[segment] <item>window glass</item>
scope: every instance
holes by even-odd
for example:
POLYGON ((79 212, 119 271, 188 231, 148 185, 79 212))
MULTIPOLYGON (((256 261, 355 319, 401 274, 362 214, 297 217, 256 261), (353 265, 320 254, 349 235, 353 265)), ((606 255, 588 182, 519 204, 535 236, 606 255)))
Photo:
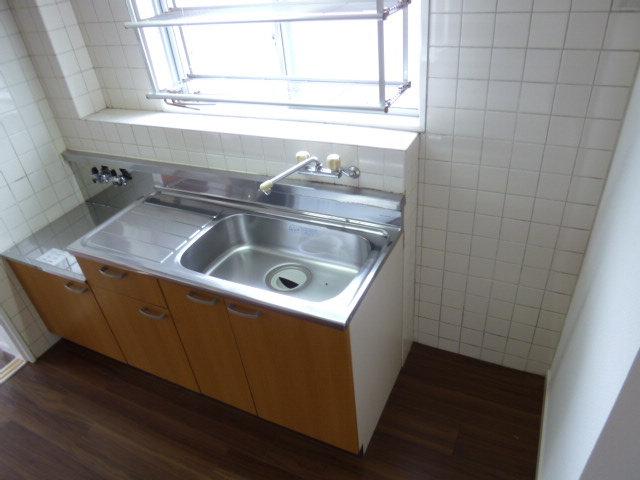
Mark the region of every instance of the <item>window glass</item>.
POLYGON ((188 58, 188 67, 191 73, 198 75, 265 77, 266 76, 278 76, 282 74, 276 39, 275 25, 271 23, 260 23, 256 24, 198 25, 181 29, 188 58))

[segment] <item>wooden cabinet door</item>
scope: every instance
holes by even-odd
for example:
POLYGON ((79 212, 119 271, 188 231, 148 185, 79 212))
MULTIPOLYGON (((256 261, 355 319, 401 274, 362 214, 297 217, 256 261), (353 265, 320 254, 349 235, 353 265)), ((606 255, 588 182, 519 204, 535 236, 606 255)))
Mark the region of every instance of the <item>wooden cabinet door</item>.
POLYGON ((77 260, 89 284, 93 287, 98 287, 160 306, 166 306, 158 281, 154 277, 105 264, 79 257, 77 260))
POLYGON ((74 281, 16 262, 8 261, 12 268, 47 327, 50 331, 73 342, 122 362, 126 362, 123 354, 93 295, 92 291, 86 283, 74 281))
POLYGON ((158 306, 96 287, 94 293, 119 344, 125 356, 127 363, 140 369, 195 391, 199 389, 171 316, 167 310, 158 306))
POLYGON ((226 300, 228 312, 252 392, 258 416, 274 422, 353 453, 359 452, 349 337, 348 332, 244 304, 226 300))
POLYGON ((171 312, 178 331, 202 393, 253 414, 256 412, 244 369, 225 307, 223 299, 210 293, 197 290, 168 281, 160 280, 160 284, 171 312))

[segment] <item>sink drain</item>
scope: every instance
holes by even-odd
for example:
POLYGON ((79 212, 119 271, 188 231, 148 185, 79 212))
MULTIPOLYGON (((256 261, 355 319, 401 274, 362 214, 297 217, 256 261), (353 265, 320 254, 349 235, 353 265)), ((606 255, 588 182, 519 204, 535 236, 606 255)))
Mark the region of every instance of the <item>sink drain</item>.
POLYGON ((302 289, 308 283, 311 278, 311 272, 305 267, 298 265, 289 264, 277 267, 271 271, 269 273, 266 278, 266 282, 269 287, 280 292, 290 292, 302 289))

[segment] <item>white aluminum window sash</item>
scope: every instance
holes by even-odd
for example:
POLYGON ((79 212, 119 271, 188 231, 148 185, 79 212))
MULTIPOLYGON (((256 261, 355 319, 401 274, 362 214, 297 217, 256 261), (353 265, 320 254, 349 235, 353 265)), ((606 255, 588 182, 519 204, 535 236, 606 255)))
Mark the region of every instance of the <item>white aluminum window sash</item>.
MULTIPOLYGON (((316 4, 294 4, 305 7, 316 6, 316 12, 296 16, 294 20, 333 20, 337 18, 354 20, 375 19, 377 24, 378 76, 378 105, 355 104, 351 105, 297 101, 269 101, 256 99, 230 98, 223 95, 210 94, 176 93, 177 88, 173 91, 162 91, 157 83, 150 58, 147 43, 139 28, 159 26, 165 27, 176 26, 181 30, 183 26, 205 23, 226 23, 230 17, 207 17, 207 21, 203 21, 203 10, 229 10, 237 14, 238 7, 227 7, 193 8, 188 10, 198 10, 197 21, 193 23, 193 16, 183 16, 185 9, 178 9, 157 15, 151 19, 140 20, 132 0, 127 0, 132 20, 124 25, 137 29, 140 37, 152 81, 154 92, 148 94, 147 98, 154 99, 173 100, 174 104, 211 102, 285 106, 304 108, 313 108, 368 111, 382 111, 386 113, 391 105, 411 84, 408 80, 408 37, 407 26, 408 16, 407 7, 411 0, 375 0, 376 6, 375 12, 367 11, 353 11, 356 4, 361 8, 372 5, 372 2, 328 2, 334 7, 340 7, 330 15, 324 10, 318 14, 316 4), (402 29, 403 41, 403 82, 385 82, 384 21, 390 13, 394 13, 403 9, 403 25, 402 29), (393 95, 389 96, 387 90, 388 86, 399 86, 393 95), (352 10, 348 13, 341 12, 346 7, 352 10)), ((274 21, 294 21, 291 11, 291 3, 277 3, 252 6, 259 10, 259 16, 248 14, 244 8, 242 22, 237 16, 232 18, 233 22, 241 23, 274 21), (281 6, 287 7, 286 12, 281 6), (265 10, 268 14, 265 18, 265 10)), ((166 33, 167 42, 172 43, 174 61, 183 65, 176 65, 177 70, 187 72, 187 78, 179 78, 178 85, 183 85, 191 78, 231 78, 199 75, 192 73, 186 50, 176 39, 174 34, 166 33), (184 68, 185 60, 189 68, 184 68)), ((338 82, 353 84, 370 84, 370 82, 339 80, 338 82)), ((305 79, 307 81, 332 82, 324 79, 305 79)), ((284 81, 295 81, 300 79, 285 77, 284 81)), ((245 80, 252 77, 237 77, 245 80)), ((286 67, 286 57, 282 60, 286 67)), ((265 80, 263 76, 255 80, 265 80)), ((326 7, 326 0, 322 5, 326 7)))
POLYGON ((359 20, 384 20, 390 15, 404 8, 410 4, 412 0, 370 0, 358 2, 331 1, 309 2, 288 2, 253 5, 248 6, 244 4, 214 7, 197 7, 175 8, 168 11, 146 19, 132 18, 132 22, 126 22, 124 27, 131 28, 164 27, 228 23, 284 22, 293 21, 359 20))

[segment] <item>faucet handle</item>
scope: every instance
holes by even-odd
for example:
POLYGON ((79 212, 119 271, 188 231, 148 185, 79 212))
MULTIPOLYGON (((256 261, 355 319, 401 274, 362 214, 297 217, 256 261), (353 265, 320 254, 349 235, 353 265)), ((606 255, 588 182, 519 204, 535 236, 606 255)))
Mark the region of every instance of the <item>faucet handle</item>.
POLYGON ((272 180, 269 180, 262 182, 259 187, 259 189, 267 195, 271 192, 272 187, 274 186, 274 182, 272 180))
POLYGON ((296 162, 299 163, 308 159, 311 157, 310 153, 306 151, 298 151, 296 154, 296 162))
POLYGON ((92 175, 92 179, 93 183, 103 184, 110 182, 110 172, 108 166, 101 166, 100 170, 96 167, 91 168, 92 175))
POLYGON ((336 154, 329 154, 327 157, 327 165, 331 171, 332 172, 337 172, 341 167, 341 160, 340 155, 336 154))

